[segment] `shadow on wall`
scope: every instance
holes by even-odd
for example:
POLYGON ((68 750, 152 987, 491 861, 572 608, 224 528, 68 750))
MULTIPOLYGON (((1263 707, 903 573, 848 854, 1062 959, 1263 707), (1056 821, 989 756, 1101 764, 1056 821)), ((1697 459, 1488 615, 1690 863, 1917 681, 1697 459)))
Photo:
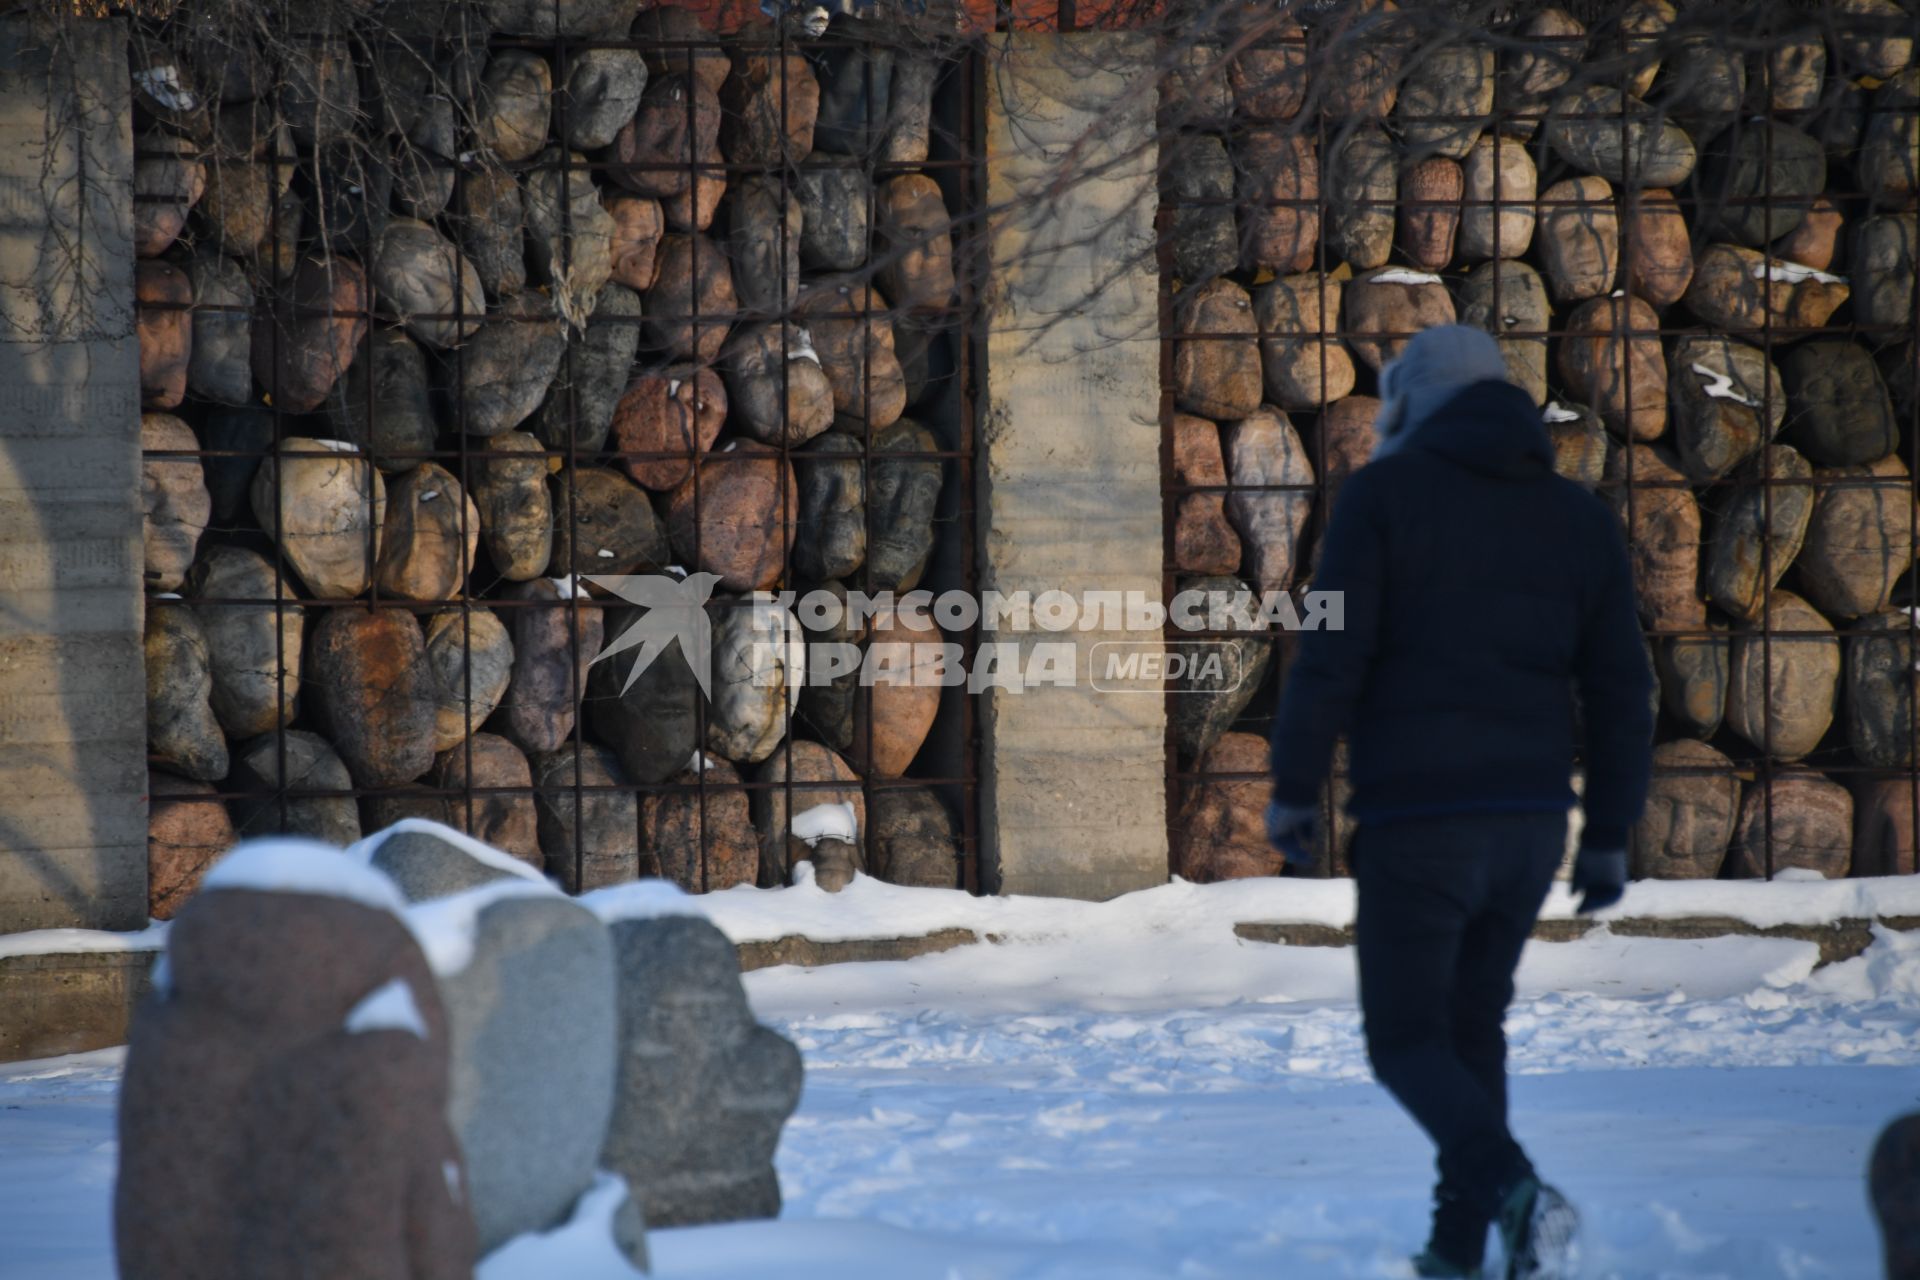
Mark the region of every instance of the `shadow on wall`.
POLYGON ((145 767, 141 717, 129 713, 142 697, 137 351, 132 314, 131 121, 124 69, 126 32, 118 22, 75 21, 47 31, 14 15, 0 20, 0 794, 0 931, 53 926, 137 927, 145 918, 145 767))

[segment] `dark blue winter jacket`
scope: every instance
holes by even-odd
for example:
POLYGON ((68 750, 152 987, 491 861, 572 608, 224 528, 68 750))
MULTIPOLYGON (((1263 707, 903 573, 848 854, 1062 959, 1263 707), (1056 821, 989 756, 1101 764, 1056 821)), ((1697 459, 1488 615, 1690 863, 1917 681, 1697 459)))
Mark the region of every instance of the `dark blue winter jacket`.
POLYGON ((1479 382, 1458 392, 1422 420, 1402 448, 1359 469, 1340 489, 1312 587, 1344 592, 1344 630, 1303 632, 1272 726, 1273 794, 1282 805, 1315 805, 1337 736, 1350 739, 1351 812, 1362 824, 1446 814, 1560 810, 1572 805, 1576 689, 1584 707, 1585 847, 1622 849, 1646 799, 1652 738, 1651 683, 1620 522, 1601 500, 1553 472, 1551 448, 1538 411, 1525 393, 1505 382, 1479 382))

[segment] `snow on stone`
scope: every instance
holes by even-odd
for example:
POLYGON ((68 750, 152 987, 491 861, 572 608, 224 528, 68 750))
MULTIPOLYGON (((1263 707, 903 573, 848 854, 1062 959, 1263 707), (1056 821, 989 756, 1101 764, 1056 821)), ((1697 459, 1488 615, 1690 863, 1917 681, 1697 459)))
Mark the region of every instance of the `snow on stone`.
POLYGON ((585 589, 579 585, 577 577, 573 575, 569 575, 549 579, 561 599, 569 599, 578 596, 584 598, 586 594, 585 589))
POLYGON ((790 833, 812 847, 826 837, 853 844, 858 838, 858 826, 854 807, 850 801, 815 805, 796 814, 790 824, 790 833))
POLYGON ((1563 405, 1556 401, 1548 404, 1543 411, 1543 420, 1550 423, 1577 421, 1581 420, 1583 415, 1576 410, 1563 405))
POLYGON ((687 770, 702 773, 710 771, 716 767, 713 761, 697 748, 693 753, 686 767, 687 770))
POLYGON ((369 864, 380 847, 393 835, 410 832, 426 834, 454 846, 488 867, 515 877, 545 885, 545 878, 527 863, 444 824, 424 818, 405 818, 349 846, 346 853, 363 864, 369 864))
POLYGON ((809 331, 803 328, 795 330, 792 345, 788 348, 787 358, 789 362, 797 360, 806 360, 818 365, 820 361, 809 331))
POLYGON ((1859 1002, 1895 999, 1920 1007, 1920 932, 1896 933, 1877 924, 1872 927, 1875 941, 1861 956, 1834 964, 1813 975, 1807 985, 1821 994, 1859 1002))
POLYGON ((1692 372, 1702 378, 1706 385, 1701 389, 1708 397, 1720 399, 1727 399, 1749 407, 1758 407, 1758 403, 1741 392, 1735 385, 1731 374, 1716 371, 1701 363, 1695 361, 1690 367, 1692 372))
POLYGON ((325 438, 314 438, 307 442, 324 449, 342 453, 355 454, 359 452, 357 445, 350 441, 325 438))
POLYGON ((318 841, 279 837, 244 842, 221 859, 205 874, 200 891, 231 889, 330 896, 352 901, 401 915, 407 906, 397 886, 384 874, 367 865, 364 857, 354 857, 318 841))
POLYGON ((578 899, 605 923, 610 924, 625 920, 652 919, 673 916, 706 917, 697 897, 688 894, 672 881, 654 878, 635 881, 592 891, 578 899))
POLYGON ((435 975, 442 977, 461 972, 472 962, 478 917, 493 904, 512 898, 558 896, 560 891, 542 879, 509 878, 493 882, 456 894, 408 906, 403 917, 435 975))
POLYGON ((173 65, 160 65, 147 68, 135 73, 134 79, 147 94, 169 110, 193 111, 199 103, 196 95, 182 83, 179 68, 173 65))
POLYGON ((1367 278, 1367 283, 1414 285, 1437 284, 1442 283, 1442 277, 1437 274, 1417 271, 1401 268, 1390 268, 1367 278))
POLYGON ((1845 277, 1826 272, 1798 263, 1777 260, 1756 264, 1751 273, 1753 279, 1794 284, 1812 280, 1824 283, 1846 283, 1845 277))
POLYGON ((479 1261, 474 1273, 475 1280, 633 1280, 645 1274, 636 1270, 616 1246, 613 1227, 615 1218, 629 1197, 625 1180, 603 1170, 576 1204, 572 1217, 565 1223, 545 1233, 527 1233, 510 1241, 479 1261))
POLYGON ((169 925, 165 922, 155 922, 144 930, 123 932, 70 928, 56 928, 0 935, 0 959, 21 956, 86 953, 104 953, 163 950, 169 925))
POLYGON ((396 977, 371 992, 350 1010, 344 1022, 344 1028, 350 1035, 383 1030, 398 1030, 412 1033, 422 1040, 430 1039, 427 1026, 417 1004, 413 990, 405 978, 396 977))

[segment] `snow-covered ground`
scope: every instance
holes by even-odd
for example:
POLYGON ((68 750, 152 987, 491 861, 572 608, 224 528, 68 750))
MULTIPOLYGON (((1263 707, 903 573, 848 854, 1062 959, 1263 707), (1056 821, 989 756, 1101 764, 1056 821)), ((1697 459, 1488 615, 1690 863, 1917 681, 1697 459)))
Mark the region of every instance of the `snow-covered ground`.
MULTIPOLYGON (((656 1276, 763 1280, 1211 1277, 1408 1277, 1404 1256, 1424 1238, 1429 1155, 1423 1139, 1369 1081, 1356 1020, 1351 953, 1239 941, 1231 919, 1285 918, 1267 910, 1226 910, 1227 895, 1178 885, 1104 907, 987 904, 982 925, 1019 940, 902 962, 755 972, 746 981, 757 1010, 800 1044, 808 1063, 807 1091, 778 1156, 787 1209, 781 1221, 652 1233, 656 1276)), ((1512 1020, 1518 1128, 1539 1162, 1587 1212, 1591 1277, 1864 1280, 1877 1274, 1878 1241, 1863 1194, 1865 1156, 1881 1125, 1920 1100, 1920 936, 1882 935, 1865 957, 1816 971, 1812 944, 1750 937, 1688 943, 1598 935, 1530 948, 1512 1020)), ((118 1053, 0 1067, 0 1278, 103 1280, 112 1274, 108 1220, 118 1053)), ((830 906, 803 888, 776 912, 769 899, 741 896, 711 912, 732 934, 802 932, 779 917, 830 906)), ((539 1249, 522 1247, 527 1274, 541 1274, 539 1249)), ((598 1280, 565 1265, 547 1275, 598 1280)))

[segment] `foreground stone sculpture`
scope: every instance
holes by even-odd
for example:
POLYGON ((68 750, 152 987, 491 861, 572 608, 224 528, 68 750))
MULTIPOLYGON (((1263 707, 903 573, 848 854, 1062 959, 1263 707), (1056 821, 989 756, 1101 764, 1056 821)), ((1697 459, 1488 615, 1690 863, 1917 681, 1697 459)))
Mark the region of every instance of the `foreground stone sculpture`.
POLYGON ((702 917, 672 915, 611 923, 619 980, 619 1069, 614 1110, 601 1160, 627 1178, 653 1226, 676 1226, 777 1216, 780 1206, 779 1184, 771 1162, 782 1126, 798 1104, 802 1073, 800 1053, 778 1033, 756 1024, 740 982, 737 956, 726 936, 702 917))
POLYGON ((412 823, 363 843, 372 866, 393 868, 410 898, 427 903, 413 910, 415 929, 436 939, 449 935, 464 946, 434 946, 435 977, 445 1010, 450 1062, 447 1114, 466 1159, 469 1200, 480 1250, 487 1253, 519 1234, 558 1226, 592 1184, 613 1100, 615 1019, 613 957, 608 934, 591 912, 554 891, 523 863, 431 824, 412 823))
POLYGON ((471 1275, 476 1250, 461 1153, 447 1124, 449 1024, 421 951, 397 915, 400 899, 390 882, 323 845, 283 841, 238 854, 209 877, 205 890, 174 922, 160 990, 135 1013, 121 1095, 114 1228, 119 1274, 131 1280, 250 1280, 265 1276, 352 1276, 359 1280, 454 1280, 471 1275))

